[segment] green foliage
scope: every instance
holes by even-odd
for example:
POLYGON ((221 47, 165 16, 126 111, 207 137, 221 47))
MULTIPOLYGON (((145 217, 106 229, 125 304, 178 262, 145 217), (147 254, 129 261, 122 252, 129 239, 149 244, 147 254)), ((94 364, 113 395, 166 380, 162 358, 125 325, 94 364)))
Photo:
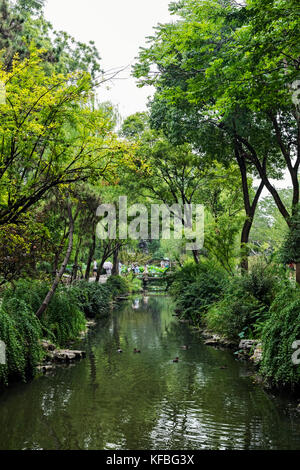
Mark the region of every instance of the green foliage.
POLYGON ((221 269, 215 265, 209 262, 196 264, 188 263, 180 270, 170 277, 171 286, 169 290, 171 294, 176 300, 176 305, 185 317, 191 318, 194 322, 199 323, 201 320, 201 315, 207 310, 210 305, 218 300, 222 294, 227 278, 226 273, 221 269))
MULTIPOLYGON (((84 315, 80 308, 76 295, 72 288, 61 286, 57 289, 49 305, 40 322, 45 334, 50 335, 50 339, 59 345, 63 345, 70 340, 77 338, 79 334, 85 327, 85 320, 84 315)), ((19 280, 13 288, 6 289, 4 293, 2 306, 5 310, 13 298, 17 299, 25 304, 30 311, 35 313, 42 303, 49 289, 49 285, 45 282, 28 280, 19 280)))
POLYGON ((260 302, 266 306, 269 307, 274 299, 276 292, 280 286, 280 276, 282 276, 282 273, 278 267, 273 263, 267 264, 262 261, 257 261, 252 267, 250 273, 240 278, 240 282, 243 289, 246 293, 248 293, 254 297, 260 302))
POLYGON ((8 383, 8 377, 26 379, 27 376, 32 374, 43 356, 43 352, 39 342, 42 337, 42 328, 40 323, 31 309, 24 301, 16 296, 8 297, 1 307, 0 312, 0 337, 6 345, 6 351, 7 365, 0 365, 0 382, 8 383))
POLYGON ((84 314, 80 309, 80 305, 76 296, 76 294, 72 288, 60 287, 56 291, 47 309, 43 315, 41 321, 44 328, 52 334, 56 342, 60 345, 65 345, 70 340, 78 338, 80 332, 84 330, 86 323, 84 314))
POLYGON ((132 293, 137 293, 141 291, 142 289, 142 280, 130 273, 126 278, 129 288, 129 291, 132 293))
POLYGON ((116 141, 116 137, 111 132, 115 123, 111 112, 107 107, 91 108, 91 79, 87 73, 81 72, 65 75, 54 73, 47 75, 42 66, 41 50, 32 49, 30 57, 22 61, 18 59, 14 60, 12 71, 8 72, 0 65, 0 81, 6 85, 6 102, 1 104, 0 123, 0 139, 1 143, 0 166, 7 171, 0 171, 0 223, 14 223, 35 204, 48 194, 51 189, 64 186, 70 188, 71 183, 82 181, 94 181, 101 178, 106 170, 112 177, 113 171, 113 162, 123 154, 124 145, 116 141))
MULTIPOLYGON (((140 49, 139 60, 134 69, 134 74, 141 86, 154 84, 156 91, 150 106, 150 123, 156 129, 162 129, 172 142, 193 144, 203 159, 220 162, 224 165, 235 160, 240 169, 245 211, 250 222, 255 212, 257 197, 251 196, 247 183, 247 177, 259 175, 269 190, 285 221, 289 224, 299 200, 298 174, 299 166, 299 83, 299 52, 300 36, 298 3, 294 0, 281 1, 273 0, 253 0, 242 3, 233 1, 205 0, 184 0, 172 4, 172 12, 176 14, 175 22, 160 24, 148 41, 147 47, 140 49), (271 180, 281 178, 285 169, 290 173, 293 186, 292 207, 283 200, 273 186, 271 180)), ((244 244, 249 233, 246 226, 244 244)))
POLYGON ((10 69, 15 55, 18 54, 21 59, 28 57, 30 48, 30 44, 34 43, 39 48, 43 48, 45 51, 43 55, 43 65, 48 74, 55 70, 61 73, 67 73, 79 70, 83 70, 89 72, 94 80, 101 71, 99 53, 92 40, 87 44, 78 41, 74 38, 64 31, 55 31, 51 23, 44 18, 43 11, 45 0, 18 0, 14 1, 4 0, 0 0, 0 19, 1 23, 0 36, 0 49, 4 57, 4 63, 10 69))
MULTIPOLYGON (((272 196, 268 195, 261 199, 258 205, 254 219, 252 229, 250 234, 250 238, 252 253, 263 253, 268 254, 275 251, 280 246, 283 244, 288 227, 283 217, 277 207, 272 196)), ((281 199, 287 207, 291 206, 292 196, 292 189, 277 189, 281 199)))
POLYGON ((80 308, 88 318, 95 318, 107 316, 110 310, 111 293, 107 285, 103 285, 99 283, 93 282, 84 281, 82 280, 75 284, 72 288, 78 300, 80 308))
POLYGON ((26 214, 22 219, 19 224, 6 224, 0 227, 0 282, 4 283, 17 278, 25 272, 34 271, 35 261, 37 257, 42 261, 45 254, 45 246, 49 237, 49 232, 43 224, 35 221, 33 217, 26 214))
POLYGON ((113 297, 118 297, 116 296, 124 294, 128 293, 129 289, 129 285, 126 279, 118 275, 114 276, 111 276, 107 279, 106 286, 113 297))
POLYGON ((271 306, 269 319, 265 323, 262 336, 263 352, 263 356, 260 371, 273 385, 284 385, 293 386, 300 383, 300 366, 292 363, 292 355, 295 351, 292 347, 293 342, 300 339, 300 290, 290 285, 287 281, 282 287, 271 306))
POLYGON ((222 299, 210 308, 205 316, 205 323, 209 330, 215 331, 225 336, 231 340, 238 342, 240 338, 246 337, 248 338, 259 337, 260 333, 265 321, 268 317, 268 311, 279 287, 279 282, 278 278, 274 272, 274 266, 267 266, 260 263, 256 263, 249 274, 242 276, 236 276, 228 282, 224 290, 222 299))
POLYGON ((238 279, 234 279, 235 282, 232 282, 224 294, 224 297, 210 308, 205 316, 205 323, 208 329, 218 333, 233 341, 238 342, 240 338, 246 337, 250 338, 254 336, 254 326, 261 316, 265 314, 266 310, 265 308, 255 297, 244 291, 240 284, 238 279))
POLYGON ((121 136, 125 137, 129 139, 133 138, 137 138, 141 136, 141 134, 146 130, 144 129, 148 127, 148 117, 146 113, 141 113, 139 112, 126 118, 123 123, 121 131, 121 136))
POLYGON ((281 249, 281 256, 283 263, 288 264, 291 262, 296 263, 300 263, 300 213, 299 208, 296 216, 295 216, 285 240, 281 249))

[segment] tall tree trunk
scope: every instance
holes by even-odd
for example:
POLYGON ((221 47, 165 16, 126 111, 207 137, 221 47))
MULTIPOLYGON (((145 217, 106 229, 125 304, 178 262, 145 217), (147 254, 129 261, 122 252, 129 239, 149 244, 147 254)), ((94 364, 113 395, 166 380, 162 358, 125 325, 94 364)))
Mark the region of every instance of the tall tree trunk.
POLYGON ((240 255, 241 259, 240 260, 240 265, 242 273, 244 273, 248 272, 249 264, 248 258, 249 254, 249 249, 248 245, 249 239, 250 230, 252 225, 252 220, 247 219, 244 223, 241 236, 240 255))
POLYGON ((58 264, 59 260, 59 255, 61 255, 57 252, 56 251, 55 256, 52 268, 52 272, 53 278, 57 275, 58 264))
POLYGON ((68 205, 69 227, 69 241, 67 251, 64 260, 60 269, 56 276, 54 281, 42 304, 36 313, 36 317, 40 318, 47 308, 65 271, 66 265, 68 264, 71 254, 73 246, 74 222, 72 214, 71 204, 68 205))
POLYGON ((78 261, 79 253, 82 241, 82 238, 79 238, 78 243, 76 249, 75 255, 74 262, 72 270, 71 283, 75 280, 76 280, 77 276, 78 268, 78 261))
POLYGON ((107 258, 102 257, 102 259, 98 267, 97 273, 96 277, 95 282, 99 282, 101 273, 103 268, 103 266, 107 258))
POLYGON ((296 282, 300 287, 300 263, 298 263, 300 262, 296 263, 296 282))
POLYGON ((118 275, 119 273, 119 268, 118 270, 119 264, 119 246, 117 246, 113 254, 113 262, 112 275, 118 275))
POLYGON ((85 274, 85 278, 88 282, 89 279, 92 262, 94 256, 96 245, 96 235, 97 234, 93 233, 92 242, 90 247, 86 270, 85 274))
POLYGON ((193 255, 195 263, 198 264, 199 264, 199 254, 198 250, 192 250, 193 255))
POLYGON ((244 209, 247 217, 244 223, 241 236, 240 251, 240 265, 242 274, 248 272, 249 264, 248 260, 249 252, 249 247, 248 247, 250 231, 253 223, 254 217, 258 202, 265 184, 262 180, 251 203, 248 183, 247 170, 247 165, 240 145, 236 139, 235 141, 235 157, 237 161, 240 171, 242 183, 244 209))

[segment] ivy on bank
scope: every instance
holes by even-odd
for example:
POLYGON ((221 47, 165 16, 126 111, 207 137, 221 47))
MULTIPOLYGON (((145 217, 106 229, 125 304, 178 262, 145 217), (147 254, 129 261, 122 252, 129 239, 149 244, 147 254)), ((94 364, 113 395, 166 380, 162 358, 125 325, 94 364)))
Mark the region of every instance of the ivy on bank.
POLYGON ((41 361, 44 354, 41 344, 42 339, 49 339, 58 346, 64 346, 71 340, 78 338, 80 332, 85 329, 86 322, 85 318, 102 318, 109 315, 111 302, 116 296, 128 291, 128 287, 126 281, 118 276, 111 276, 110 281, 105 285, 80 281, 71 286, 59 286, 54 295, 47 310, 40 320, 36 317, 35 313, 43 300, 49 288, 47 282, 20 279, 13 286, 4 290, 0 308, 0 337, 6 346, 6 365, 0 365, 0 384, 7 384, 11 380, 25 380, 34 375, 36 367, 41 361))

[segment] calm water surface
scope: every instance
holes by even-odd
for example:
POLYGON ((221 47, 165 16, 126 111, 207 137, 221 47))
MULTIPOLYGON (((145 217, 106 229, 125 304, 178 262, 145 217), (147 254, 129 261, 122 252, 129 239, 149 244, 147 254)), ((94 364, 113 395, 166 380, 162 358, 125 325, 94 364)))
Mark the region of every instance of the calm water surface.
POLYGON ((16 384, 0 395, 0 449, 124 449, 131 450, 154 449, 180 450, 203 449, 300 449, 300 417, 294 410, 295 404, 269 395, 251 380, 249 366, 236 360, 231 352, 218 350, 204 345, 199 336, 184 324, 180 324, 173 315, 172 301, 168 297, 150 296, 137 298, 125 304, 105 323, 98 324, 83 343, 88 357, 72 367, 57 368, 50 375, 38 377, 29 384, 16 384), (190 344, 190 349, 186 351, 179 349, 182 344, 190 344), (180 363, 171 362, 176 355, 180 357, 180 363), (134 347, 141 349, 141 354, 133 354, 134 347), (122 354, 116 353, 119 346, 124 350, 122 354))

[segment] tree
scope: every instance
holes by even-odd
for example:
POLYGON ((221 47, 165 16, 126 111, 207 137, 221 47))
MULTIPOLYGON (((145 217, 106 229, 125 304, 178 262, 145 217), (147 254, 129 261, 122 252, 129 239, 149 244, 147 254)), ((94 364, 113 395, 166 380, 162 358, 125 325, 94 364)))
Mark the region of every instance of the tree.
MULTIPOLYGON (((283 243, 288 232, 288 228, 284 219, 279 211, 273 198, 271 195, 266 195, 259 203, 255 216, 252 232, 250 238, 251 251, 255 254, 266 254, 275 253, 283 243)), ((292 189, 280 189, 278 192, 285 205, 290 206, 292 199, 292 189)))
POLYGON ((41 261, 46 259, 49 247, 49 241, 50 235, 45 225, 36 212, 22 217, 18 224, 7 224, 0 227, 0 285, 13 281, 25 274, 35 275, 36 263, 37 260, 41 261))
MULTIPOLYGON (((288 40, 283 33, 282 22, 285 6, 280 3, 273 35, 280 30, 281 36, 277 46, 278 55, 269 47, 264 49, 256 38, 263 35, 263 29, 256 20, 257 16, 251 10, 253 2, 259 10, 260 18, 264 16, 264 3, 269 4, 271 11, 273 2, 256 0, 244 6, 224 0, 200 1, 185 0, 172 5, 173 11, 182 18, 176 23, 158 26, 155 37, 150 38, 150 47, 142 50, 134 74, 144 84, 155 84, 157 92, 151 107, 153 121, 167 129, 169 135, 187 139, 192 143, 200 142, 203 135, 201 128, 209 123, 226 134, 232 148, 231 157, 235 158, 240 168, 245 210, 247 218, 242 232, 241 245, 247 246, 253 218, 262 189, 266 186, 274 198, 279 209, 289 225, 291 215, 282 202, 270 179, 281 175, 286 165, 293 180, 294 191, 293 208, 299 199, 297 174, 299 164, 297 158, 293 165, 292 158, 297 152, 295 144, 299 126, 293 115, 289 83, 295 77, 297 52, 294 35, 299 33, 294 21, 289 29, 288 40), (247 186, 247 173, 259 176, 261 182, 252 201, 247 186), (284 56, 293 44, 292 59, 293 67, 288 73, 284 56), (180 135, 180 126, 185 130, 180 135)), ((246 269, 247 247, 246 254, 242 255, 242 263, 246 269)), ((295 12, 295 1, 288 4, 295 12)))
POLYGON ((14 57, 17 53, 21 60, 30 57, 30 46, 33 42, 38 49, 43 49, 43 65, 48 74, 53 70, 59 73, 69 73, 80 70, 90 73, 93 80, 96 80, 101 71, 99 54, 92 40, 87 44, 77 41, 71 36, 63 31, 55 31, 50 23, 44 19, 43 12, 44 0, 19 0, 12 2, 5 0, 0 0, 0 51, 2 51, 5 67, 11 69, 14 57))
POLYGON ((16 222, 19 217, 45 196, 51 188, 69 184, 79 181, 95 180, 103 175, 109 168, 112 172, 117 160, 124 155, 125 145, 117 141, 112 131, 114 124, 111 114, 103 109, 91 109, 89 103, 91 88, 89 75, 85 73, 64 75, 53 73, 48 77, 41 65, 41 59, 38 52, 32 51, 30 58, 20 61, 15 59, 11 73, 0 69, 0 81, 4 82, 6 87, 6 104, 1 105, 0 124, 0 225, 16 222))
POLYGON ((66 267, 71 255, 73 246, 74 224, 74 220, 72 212, 72 208, 71 203, 68 203, 67 210, 68 210, 69 224, 68 247, 62 264, 60 269, 56 275, 51 287, 41 305, 37 311, 36 316, 40 319, 47 308, 60 282, 65 271, 66 267))
MULTIPOLYGON (((172 145, 166 138, 162 132, 149 129, 148 117, 144 114, 138 113, 138 114, 128 117, 123 124, 122 131, 123 135, 135 139, 139 146, 135 156, 137 169, 132 170, 138 177, 138 182, 134 182, 135 188, 144 198, 153 200, 157 202, 162 203, 171 208, 172 204, 179 204, 182 208, 186 205, 191 205, 196 202, 200 203, 199 196, 200 187, 204 184, 204 180, 207 169, 205 163, 199 154, 192 151, 190 144, 172 145)), ((177 214, 170 209, 176 219, 179 219, 185 228, 188 224, 188 218, 183 214, 177 214)), ((197 264, 199 261, 199 257, 198 250, 193 250, 193 255, 197 264)), ((129 177, 128 185, 132 180, 132 171, 129 177)))

